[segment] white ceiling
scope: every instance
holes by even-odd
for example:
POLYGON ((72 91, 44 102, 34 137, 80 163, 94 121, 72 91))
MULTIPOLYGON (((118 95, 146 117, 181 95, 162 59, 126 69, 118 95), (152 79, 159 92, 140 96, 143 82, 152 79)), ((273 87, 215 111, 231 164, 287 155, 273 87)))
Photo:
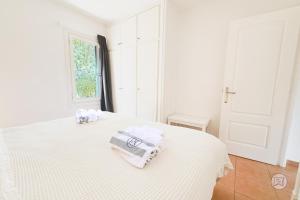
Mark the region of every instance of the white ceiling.
MULTIPOLYGON (((55 0, 61 2, 62 2, 78 9, 86 14, 94 16, 106 23, 111 23, 133 15, 138 13, 146 9, 158 4, 162 0, 55 0)), ((257 8, 264 7, 271 9, 278 9, 287 7, 297 5, 299 4, 300 0, 226 0, 227 4, 236 6, 241 5, 259 7, 257 8)), ((197 7, 197 5, 202 4, 217 3, 224 4, 224 0, 169 0, 174 4, 181 10, 185 10, 187 11, 192 8, 197 7)))
POLYGON ((77 8, 98 18, 108 23, 114 22, 126 17, 128 17, 142 11, 143 10, 151 7, 152 6, 156 5, 161 1, 159 0, 59 0, 77 8))

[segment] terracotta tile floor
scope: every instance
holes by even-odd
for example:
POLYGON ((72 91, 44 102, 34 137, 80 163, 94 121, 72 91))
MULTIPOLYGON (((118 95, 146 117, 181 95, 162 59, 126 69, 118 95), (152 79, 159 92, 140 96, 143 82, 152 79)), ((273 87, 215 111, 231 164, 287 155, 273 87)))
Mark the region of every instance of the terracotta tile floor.
POLYGON ((298 168, 295 166, 290 165, 285 168, 282 168, 278 166, 274 166, 239 157, 230 155, 230 158, 236 170, 231 171, 228 175, 220 179, 217 183, 215 187, 213 196, 212 200, 290 200, 293 188, 294 188, 295 180, 298 168), (288 181, 287 187, 281 190, 278 190, 272 187, 271 179, 273 175, 278 173, 282 174, 286 176, 288 181))

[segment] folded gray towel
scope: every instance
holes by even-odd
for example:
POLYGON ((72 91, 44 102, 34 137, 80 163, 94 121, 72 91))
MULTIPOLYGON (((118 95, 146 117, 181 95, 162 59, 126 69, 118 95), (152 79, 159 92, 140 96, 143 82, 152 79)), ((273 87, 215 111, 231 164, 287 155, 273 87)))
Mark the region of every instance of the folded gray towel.
POLYGON ((142 157, 145 155, 146 151, 147 150, 138 147, 138 143, 140 143, 139 139, 129 137, 127 141, 125 141, 117 137, 112 137, 110 141, 110 143, 116 146, 117 146, 125 151, 126 151, 137 156, 142 157))
POLYGON ((156 129, 146 128, 140 128, 132 129, 128 128, 124 131, 118 131, 110 140, 112 147, 120 152, 122 157, 131 164, 139 168, 144 168, 159 152, 161 148, 161 142, 158 140, 161 140, 161 135, 157 134, 156 135, 156 129), (155 131, 154 133, 150 131, 155 131), (137 132, 136 130, 141 131, 137 132), (145 131, 149 131, 149 133, 145 131))

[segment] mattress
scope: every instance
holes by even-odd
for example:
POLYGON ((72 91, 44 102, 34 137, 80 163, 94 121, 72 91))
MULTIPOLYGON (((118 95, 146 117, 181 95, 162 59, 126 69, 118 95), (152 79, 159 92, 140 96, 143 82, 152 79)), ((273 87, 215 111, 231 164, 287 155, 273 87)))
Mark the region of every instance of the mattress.
POLYGON ((0 140, 0 199, 10 200, 14 199, 29 200, 164 200, 207 200, 211 199, 216 179, 224 175, 225 169, 232 168, 225 145, 218 139, 206 133, 190 129, 175 127, 158 123, 153 123, 109 113, 106 113, 107 119, 96 122, 82 125, 76 124, 74 118, 67 118, 46 122, 37 123, 21 127, 2 129, 0 140), (116 151, 112 150, 109 141, 114 133, 129 126, 139 126, 146 125, 162 129, 165 136, 165 150, 158 155, 152 162, 143 169, 138 169, 125 162, 116 151))

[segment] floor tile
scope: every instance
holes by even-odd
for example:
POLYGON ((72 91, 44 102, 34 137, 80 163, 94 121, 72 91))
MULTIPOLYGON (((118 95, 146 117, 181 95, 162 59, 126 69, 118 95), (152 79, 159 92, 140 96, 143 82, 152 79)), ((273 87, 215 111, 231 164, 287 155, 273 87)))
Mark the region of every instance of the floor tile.
POLYGON ((292 191, 285 191, 279 190, 275 192, 277 193, 276 194, 278 198, 278 200, 291 200, 292 195, 292 191))
POLYGON ((231 190, 226 187, 223 186, 219 184, 218 183, 214 189, 214 191, 213 195, 212 200, 234 200, 234 190, 231 190))
POLYGON ((267 165, 268 170, 271 172, 282 173, 287 174, 293 176, 297 174, 298 168, 297 168, 294 166, 286 166, 286 168, 283 168, 279 166, 267 165))
POLYGON ((297 166, 293 164, 287 164, 286 168, 285 169, 290 172, 295 173, 299 172, 298 171, 299 165, 297 166))
MULTIPOLYGON (((219 179, 217 183, 218 184, 228 188, 229 189, 234 190, 235 178, 235 169, 234 169, 230 171, 229 172, 226 176, 225 176, 219 179)), ((229 155, 229 157, 234 167, 235 167, 235 165, 236 157, 232 155, 229 155)))
POLYGON ((296 166, 287 166, 286 168, 282 168, 278 166, 274 166, 251 160, 232 155, 229 155, 231 161, 235 168, 235 169, 226 176, 220 179, 217 183, 215 187, 213 196, 212 200, 279 200, 291 200, 292 191, 294 187, 296 175, 298 170, 296 166), (279 173, 286 176, 288 180, 288 184, 286 188, 279 190, 273 188, 271 182, 272 176, 279 173))
POLYGON ((254 181, 261 184, 270 184, 271 182, 271 180, 269 172, 267 166, 265 164, 242 158, 237 158, 236 161, 236 175, 237 175, 241 178, 254 181))
POLYGON ((235 200, 253 200, 248 197, 239 193, 235 193, 235 200))
POLYGON ((263 183, 251 178, 247 177, 239 176, 237 173, 236 178, 235 191, 246 196, 255 200, 275 200, 276 198, 276 194, 272 186, 271 187, 271 183, 267 184, 268 183, 263 184, 263 183))
POLYGON ((273 166, 269 165, 268 168, 271 179, 275 174, 282 174, 286 176, 287 180, 287 187, 281 190, 285 191, 283 192, 288 192, 294 189, 294 187, 296 179, 296 173, 293 171, 288 170, 280 167, 278 166, 273 166))
POLYGON ((237 161, 250 163, 256 165, 260 166, 264 166, 267 164, 257 161, 253 160, 238 156, 235 156, 237 161))
POLYGON ((221 185, 230 189, 234 190, 235 178, 235 173, 236 172, 232 171, 230 173, 223 177, 218 180, 217 184, 221 185))
POLYGON ((236 162, 236 159, 237 157, 233 155, 229 155, 229 157, 235 169, 236 162))

